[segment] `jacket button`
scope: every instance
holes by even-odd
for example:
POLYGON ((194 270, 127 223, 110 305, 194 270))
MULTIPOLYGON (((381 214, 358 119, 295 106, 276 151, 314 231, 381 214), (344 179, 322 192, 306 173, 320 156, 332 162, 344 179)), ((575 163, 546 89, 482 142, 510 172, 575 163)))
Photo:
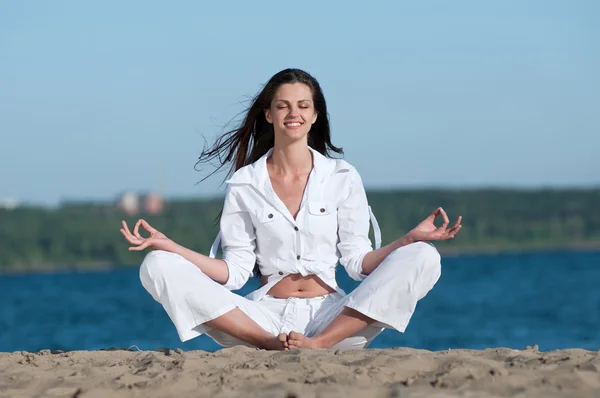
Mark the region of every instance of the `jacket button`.
POLYGON ((299 229, 296 225, 294 228, 295 231, 298 231, 299 229))
POLYGON ((268 218, 270 219, 273 218, 273 214, 269 213, 271 214, 268 214, 268 218))
POLYGON ((281 271, 279 271, 279 275, 283 275, 283 272, 281 271))
POLYGON ((302 256, 298 255, 296 256, 297 260, 300 260, 300 257, 302 256))
POLYGON ((325 212, 325 208, 321 208, 320 211, 322 213, 324 213, 325 212))

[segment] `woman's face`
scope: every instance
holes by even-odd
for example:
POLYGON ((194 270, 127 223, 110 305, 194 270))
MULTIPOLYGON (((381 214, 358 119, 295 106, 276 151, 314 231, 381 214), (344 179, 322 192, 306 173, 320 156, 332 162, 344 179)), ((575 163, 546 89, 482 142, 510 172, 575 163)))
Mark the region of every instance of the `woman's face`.
POLYGON ((317 120, 317 114, 314 106, 312 92, 309 86, 302 83, 296 83, 292 84, 284 84, 279 87, 274 96, 269 109, 265 110, 265 116, 268 122, 273 124, 276 137, 282 135, 295 141, 306 137, 312 125, 317 120))

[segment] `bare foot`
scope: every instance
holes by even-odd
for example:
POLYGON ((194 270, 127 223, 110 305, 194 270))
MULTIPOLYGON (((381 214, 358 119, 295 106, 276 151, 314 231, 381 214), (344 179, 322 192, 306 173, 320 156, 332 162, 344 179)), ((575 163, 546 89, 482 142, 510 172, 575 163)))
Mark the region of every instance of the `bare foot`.
POLYGON ((288 337, 288 343, 289 349, 306 348, 327 348, 321 344, 317 339, 313 338, 309 338, 297 332, 291 331, 288 337))
POLYGON ((288 337, 286 333, 282 333, 277 336, 273 336, 266 340, 264 344, 263 348, 267 350, 288 350, 288 341, 287 343, 288 337))

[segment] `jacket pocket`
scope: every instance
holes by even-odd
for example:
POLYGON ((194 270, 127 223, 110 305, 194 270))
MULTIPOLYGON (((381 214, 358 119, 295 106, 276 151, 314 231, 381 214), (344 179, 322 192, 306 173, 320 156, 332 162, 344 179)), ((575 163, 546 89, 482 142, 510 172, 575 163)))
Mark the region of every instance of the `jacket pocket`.
POLYGON ((268 206, 265 206, 257 212, 257 217, 260 223, 263 224, 269 223, 275 221, 279 218, 280 214, 272 207, 268 206))
POLYGON ((309 214, 310 214, 314 216, 326 216, 330 215, 332 211, 331 206, 324 202, 309 202, 308 207, 309 214))
POLYGON ((314 236, 319 237, 319 240, 324 242, 337 238, 337 215, 335 207, 331 204, 324 202, 308 202, 308 224, 310 233, 314 236))

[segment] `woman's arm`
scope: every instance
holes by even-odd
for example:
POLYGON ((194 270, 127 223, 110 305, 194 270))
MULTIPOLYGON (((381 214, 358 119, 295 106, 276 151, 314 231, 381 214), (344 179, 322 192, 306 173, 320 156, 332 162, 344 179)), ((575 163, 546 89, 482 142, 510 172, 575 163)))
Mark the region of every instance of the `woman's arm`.
POLYGON ((207 276, 231 290, 241 288, 252 274, 256 259, 255 252, 255 238, 254 227, 248 213, 245 209, 240 194, 228 188, 220 221, 221 237, 221 243, 223 254, 223 259, 215 259, 184 247, 176 243, 157 230, 152 227, 144 220, 138 220, 131 234, 126 223, 122 221, 121 233, 125 236, 128 242, 135 245, 128 250, 139 251, 149 248, 157 250, 162 250, 178 254, 186 259, 196 266, 207 276), (139 233, 140 225, 150 233, 150 237, 144 238, 139 233))
POLYGON ((226 262, 222 259, 213 258, 197 252, 175 243, 172 252, 180 255, 195 265, 206 275, 220 284, 226 284, 229 278, 229 271, 226 262))
MULTIPOLYGON (((356 169, 352 168, 349 172, 348 181, 348 191, 345 198, 340 204, 337 209, 338 223, 338 237, 339 241, 337 246, 340 254, 340 264, 343 266, 350 277, 355 280, 363 280, 368 274, 363 268, 364 257, 368 254, 374 251, 369 237, 370 219, 369 208, 366 195, 361 178, 356 169)), ((375 263, 376 259, 369 261, 373 267, 378 266, 375 263)), ((380 248, 378 253, 383 253, 386 249, 380 248)), ((385 255, 380 254, 377 257, 385 258, 385 255)))
POLYGON ((350 185, 349 195, 338 208, 338 233, 340 240, 338 248, 342 256, 340 262, 346 269, 349 275, 356 280, 361 280, 375 270, 387 256, 400 247, 419 241, 427 241, 452 239, 461 228, 460 223, 463 217, 459 217, 453 227, 447 230, 449 220, 443 208, 438 208, 423 221, 405 235, 389 244, 373 251, 368 235, 370 223, 368 204, 364 187, 358 171, 354 170, 350 185), (442 226, 436 228, 434 221, 440 214, 444 220, 442 226))
POLYGON ((121 232, 130 244, 136 245, 129 248, 130 251, 140 251, 146 249, 161 250, 179 254, 199 268, 203 273, 219 283, 224 284, 227 282, 229 272, 227 265, 224 260, 211 258, 178 244, 159 231, 152 227, 149 223, 142 219, 136 222, 132 233, 129 229, 125 221, 122 221, 122 225, 121 232), (146 238, 142 237, 139 232, 140 226, 147 230, 151 235, 146 238))
POLYGON ((341 254, 340 262, 345 268, 351 279, 362 280, 374 270, 391 252, 400 247, 412 243, 409 237, 405 236, 374 251, 369 239, 370 219, 369 207, 365 190, 361 178, 356 169, 352 169, 350 178, 348 195, 338 208, 338 232, 339 240, 338 249, 341 254))
POLYGON ((362 266, 362 274, 368 275, 375 270, 384 259, 395 250, 403 246, 405 246, 414 242, 408 234, 385 246, 380 247, 379 249, 373 250, 369 252, 363 257, 362 266))
POLYGON ((461 228, 462 216, 459 216, 453 227, 447 230, 449 219, 445 211, 440 207, 433 212, 423 221, 404 236, 389 244, 376 250, 370 252, 365 255, 362 265, 363 273, 368 274, 372 272, 391 252, 403 246, 419 241, 426 241, 445 240, 452 239, 461 228), (435 219, 441 215, 443 220, 442 226, 436 227, 434 223, 435 219))

